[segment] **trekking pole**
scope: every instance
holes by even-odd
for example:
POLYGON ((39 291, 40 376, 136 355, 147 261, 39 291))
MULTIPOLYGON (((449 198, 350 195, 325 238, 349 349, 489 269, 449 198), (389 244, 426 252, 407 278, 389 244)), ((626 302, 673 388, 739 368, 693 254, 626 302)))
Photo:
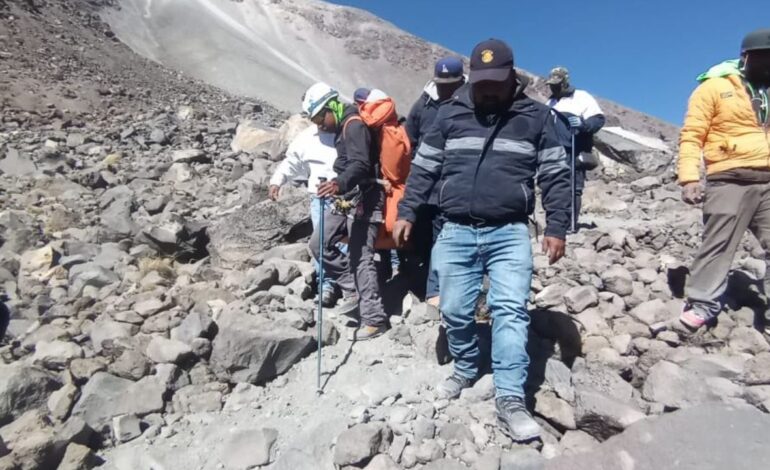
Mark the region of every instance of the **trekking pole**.
POLYGON ((571 219, 570 223, 571 233, 577 233, 577 225, 576 202, 577 197, 576 194, 576 141, 576 134, 574 130, 571 131, 571 150, 570 173, 571 207, 571 219))
MULTIPOLYGON (((323 301, 324 267, 323 259, 324 251, 324 219, 326 198, 321 196, 320 200, 319 221, 318 226, 319 234, 318 287, 318 301, 317 314, 318 318, 317 327, 317 395, 322 393, 321 381, 322 361, 322 346, 323 324, 323 301)), ((327 179, 324 177, 319 177, 319 183, 325 183, 327 179)))

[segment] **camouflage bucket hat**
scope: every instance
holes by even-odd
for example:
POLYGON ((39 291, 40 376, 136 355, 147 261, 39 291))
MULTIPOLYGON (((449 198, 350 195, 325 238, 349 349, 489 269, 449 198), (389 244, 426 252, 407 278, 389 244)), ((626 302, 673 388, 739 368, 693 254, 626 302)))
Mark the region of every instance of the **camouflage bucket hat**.
POLYGON ((555 85, 569 82, 569 73, 566 67, 557 67, 552 69, 548 78, 546 81, 546 84, 551 85, 555 85))

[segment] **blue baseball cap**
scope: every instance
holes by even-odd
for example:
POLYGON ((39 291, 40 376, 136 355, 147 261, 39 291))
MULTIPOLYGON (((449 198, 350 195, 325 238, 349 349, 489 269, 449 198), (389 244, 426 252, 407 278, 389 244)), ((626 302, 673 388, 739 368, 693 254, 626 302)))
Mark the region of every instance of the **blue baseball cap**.
POLYGON ((433 81, 438 84, 451 83, 455 83, 462 80, 464 76, 463 64, 461 60, 455 57, 447 57, 441 59, 436 62, 434 70, 434 77, 433 81))
POLYGON ((364 103, 367 99, 371 91, 369 88, 363 88, 363 87, 355 90, 354 95, 354 102, 360 104, 360 103, 364 103))

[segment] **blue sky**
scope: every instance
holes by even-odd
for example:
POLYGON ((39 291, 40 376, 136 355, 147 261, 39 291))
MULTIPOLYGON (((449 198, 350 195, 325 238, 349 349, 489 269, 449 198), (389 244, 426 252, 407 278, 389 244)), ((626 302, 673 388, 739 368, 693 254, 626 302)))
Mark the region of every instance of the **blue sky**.
POLYGON ((749 31, 770 26, 770 3, 766 0, 737 0, 733 2, 710 0, 635 0, 569 1, 459 0, 336 0, 333 2, 366 9, 407 31, 467 55, 479 40, 496 37, 506 40, 514 50, 516 65, 537 74, 546 75, 552 66, 565 64, 570 70, 573 83, 595 94, 680 125, 685 111, 687 100, 696 83, 694 79, 701 71, 724 59, 737 57, 741 39, 749 31))

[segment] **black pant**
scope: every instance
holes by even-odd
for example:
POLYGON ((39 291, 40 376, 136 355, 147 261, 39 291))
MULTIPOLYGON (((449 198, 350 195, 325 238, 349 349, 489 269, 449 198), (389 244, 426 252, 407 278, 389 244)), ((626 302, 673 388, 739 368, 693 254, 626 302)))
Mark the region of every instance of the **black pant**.
POLYGON ((10 312, 8 308, 3 301, 6 299, 3 295, 0 295, 0 340, 2 340, 6 332, 10 319, 10 312))
POLYGON ((575 213, 576 229, 579 225, 579 217, 581 212, 582 206, 582 197, 585 185, 586 177, 586 169, 576 168, 575 179, 575 213))

